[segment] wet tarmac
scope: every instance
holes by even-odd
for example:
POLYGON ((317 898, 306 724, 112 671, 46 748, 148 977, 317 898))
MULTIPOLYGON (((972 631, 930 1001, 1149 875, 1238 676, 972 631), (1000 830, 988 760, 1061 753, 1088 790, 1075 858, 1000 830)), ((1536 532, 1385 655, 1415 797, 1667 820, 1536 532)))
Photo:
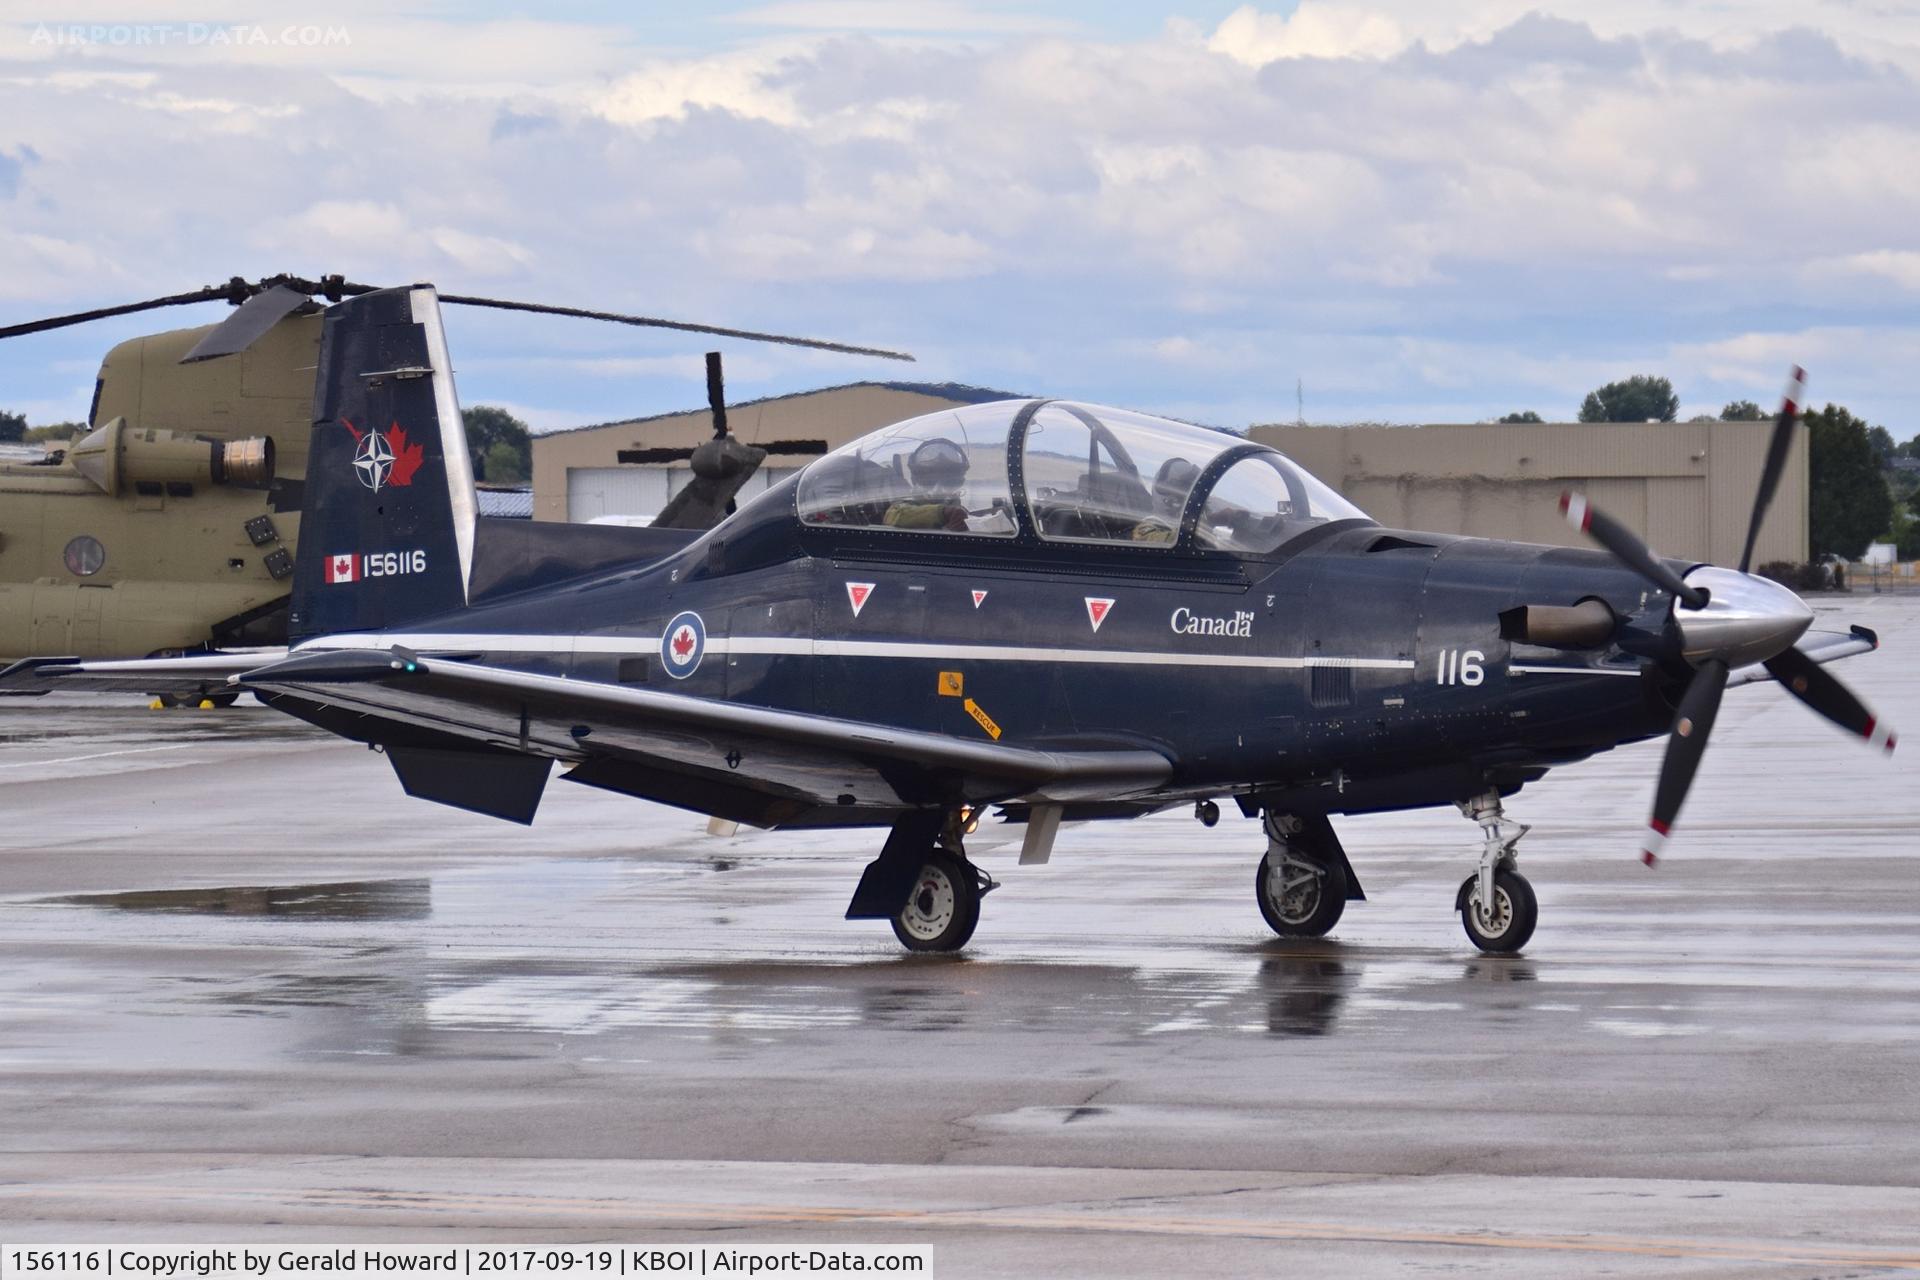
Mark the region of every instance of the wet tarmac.
MULTIPOLYGON (((0 1239, 738 1239, 931 1243, 937 1274, 1618 1274, 1831 1276, 1920 1268, 1920 748, 1879 760, 1767 686, 1730 693, 1666 867, 1649 874, 1634 859, 1660 753, 1653 743, 1563 771, 1512 801, 1543 920, 1525 956, 1494 960, 1474 953, 1449 906, 1473 859, 1475 828, 1450 811, 1345 820, 1340 828, 1371 899, 1314 946, 1273 941, 1251 900, 1258 830, 1230 816, 1210 831, 1183 814, 1066 830, 1049 867, 1017 868, 1012 841, 975 849, 1001 881, 963 959, 906 957, 884 927, 839 918, 873 838, 856 834, 708 836, 700 818, 557 782, 531 830, 405 799, 382 758, 257 708, 157 714, 115 699, 0 700, 0 1239)), ((1835 668, 1894 723, 1920 734, 1920 601, 1865 597, 1818 605, 1882 631, 1884 649, 1835 668)))

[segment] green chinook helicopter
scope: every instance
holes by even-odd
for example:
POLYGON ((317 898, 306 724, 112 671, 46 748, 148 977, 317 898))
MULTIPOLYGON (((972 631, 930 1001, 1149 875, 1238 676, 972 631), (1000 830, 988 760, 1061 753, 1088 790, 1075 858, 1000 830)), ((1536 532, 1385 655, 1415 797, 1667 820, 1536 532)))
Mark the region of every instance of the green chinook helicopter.
MULTIPOLYGON (((256 281, 233 280, 186 293, 1 327, 0 338, 12 338, 126 314, 199 303, 226 302, 237 308, 218 324, 135 337, 112 348, 102 361, 84 436, 36 461, 0 461, 0 662, 32 654, 114 657, 285 644, 287 602, 299 531, 322 319, 316 298, 332 302, 373 290, 335 275, 312 280, 280 274, 256 281)), ((657 522, 666 527, 710 528, 760 460, 760 453, 727 437, 718 356, 709 354, 708 380, 717 437, 692 456, 696 480, 657 522)), ((442 302, 599 320, 903 360, 903 352, 657 318, 486 298, 442 295, 442 302)), ((206 692, 216 705, 232 700, 230 691, 206 692)))

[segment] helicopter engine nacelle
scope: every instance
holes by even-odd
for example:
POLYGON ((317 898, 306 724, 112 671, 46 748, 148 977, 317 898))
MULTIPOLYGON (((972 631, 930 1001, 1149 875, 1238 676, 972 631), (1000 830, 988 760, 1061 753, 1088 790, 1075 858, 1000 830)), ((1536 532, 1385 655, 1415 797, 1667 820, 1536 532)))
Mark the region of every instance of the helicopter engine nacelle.
POLYGON ((257 437, 234 440, 210 440, 159 428, 127 428, 124 418, 116 417, 76 442, 67 452, 68 461, 85 477, 108 494, 118 494, 124 486, 143 484, 174 485, 216 484, 242 488, 266 489, 274 479, 275 451, 271 437, 257 437))

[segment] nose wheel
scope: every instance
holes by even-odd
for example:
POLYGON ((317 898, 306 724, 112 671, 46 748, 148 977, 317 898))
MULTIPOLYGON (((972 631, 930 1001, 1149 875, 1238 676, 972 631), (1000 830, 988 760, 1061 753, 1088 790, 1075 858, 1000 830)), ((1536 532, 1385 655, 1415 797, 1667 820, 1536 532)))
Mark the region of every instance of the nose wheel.
POLYGON ((1457 898, 1463 926, 1468 936, 1479 949, 1487 953, 1507 954, 1519 951, 1531 937, 1538 920, 1538 905, 1532 886, 1522 875, 1512 869, 1501 869, 1494 873, 1491 902, 1482 898, 1479 874, 1468 877, 1462 884, 1457 898))
POLYGON ((1506 820, 1499 790, 1494 789, 1458 805, 1462 813, 1482 828, 1483 840, 1479 870, 1460 885, 1455 904, 1468 937, 1483 953, 1508 954, 1519 951, 1530 939, 1538 921, 1538 904, 1531 884, 1516 870, 1516 846, 1530 827, 1506 820))

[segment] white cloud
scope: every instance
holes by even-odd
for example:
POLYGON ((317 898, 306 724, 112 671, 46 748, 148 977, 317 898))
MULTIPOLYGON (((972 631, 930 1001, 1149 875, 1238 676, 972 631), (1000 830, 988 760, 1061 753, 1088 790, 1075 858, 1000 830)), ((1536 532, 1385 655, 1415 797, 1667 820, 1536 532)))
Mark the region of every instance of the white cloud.
POLYGON ((1405 48, 1409 39, 1397 21, 1383 13, 1322 0, 1302 0, 1290 14, 1266 13, 1246 4, 1226 17, 1210 38, 1208 47, 1255 68, 1283 58, 1384 58, 1405 48))

